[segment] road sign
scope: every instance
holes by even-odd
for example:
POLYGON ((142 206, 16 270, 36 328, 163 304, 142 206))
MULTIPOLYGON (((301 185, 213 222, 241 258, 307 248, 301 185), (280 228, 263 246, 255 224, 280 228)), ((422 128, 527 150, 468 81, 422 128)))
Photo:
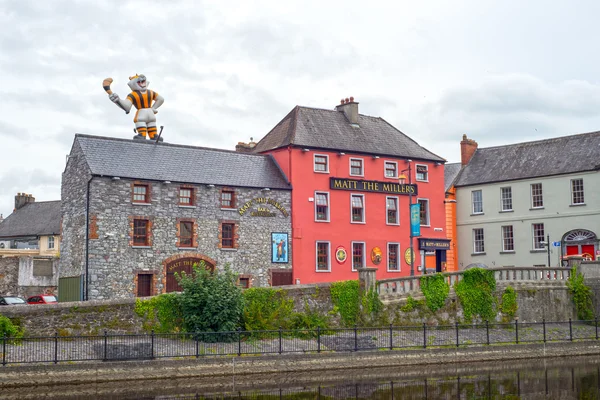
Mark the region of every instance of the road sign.
POLYGON ((556 241, 552 243, 553 245, 553 247, 560 247, 561 243, 562 242, 556 242, 556 241))

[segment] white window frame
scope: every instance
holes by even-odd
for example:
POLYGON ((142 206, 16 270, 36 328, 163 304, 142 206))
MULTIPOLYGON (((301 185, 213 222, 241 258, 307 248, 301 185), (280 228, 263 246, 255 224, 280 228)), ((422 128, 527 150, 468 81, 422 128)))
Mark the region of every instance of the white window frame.
POLYGON ((388 242, 387 245, 387 251, 386 268, 387 272, 401 272, 402 261, 401 248, 400 243, 396 242, 388 242), (397 245, 398 249, 397 260, 398 268, 396 269, 389 269, 390 251, 390 245, 397 245))
POLYGON ((472 215, 477 215, 484 214, 483 192, 480 188, 479 190, 472 190, 471 193, 471 211, 472 215), (481 197, 481 211, 475 211, 475 198, 474 200, 475 193, 480 193, 481 197))
POLYGON ((316 173, 320 173, 329 174, 330 168, 329 155, 325 154, 315 154, 317 153, 313 154, 313 171, 316 173), (326 161, 326 171, 320 171, 316 170, 316 157, 325 157, 326 161))
POLYGON ((354 224, 365 224, 366 222, 366 209, 365 194, 351 193, 350 196, 350 222, 354 224), (352 211, 353 207, 352 203, 352 199, 354 196, 361 197, 362 199, 362 221, 354 221, 352 211))
POLYGON ((585 203, 585 188, 583 178, 576 178, 570 180, 571 204, 572 205, 584 205, 585 203), (574 190, 573 185, 575 181, 581 181, 581 187, 582 191, 583 202, 579 203, 575 203, 574 200, 574 190))
POLYGON ((328 241, 323 241, 317 240, 315 243, 315 271, 318 273, 326 273, 331 272, 331 260, 332 256, 331 251, 331 243, 328 241), (327 244, 328 248, 328 266, 327 264, 328 269, 326 270, 319 270, 318 267, 318 258, 319 254, 318 251, 318 247, 320 243, 324 243, 327 244))
POLYGON ((398 169, 398 163, 399 162, 395 161, 384 160, 384 178, 391 179, 398 179, 399 174, 398 169), (395 176, 391 177, 387 176, 386 172, 387 172, 386 164, 394 164, 395 166, 395 176))
POLYGON ((532 209, 540 209, 544 208, 544 203, 543 184, 540 182, 536 182, 538 183, 534 183, 530 184, 530 204, 532 209), (542 205, 540 206, 534 206, 534 198, 533 189, 534 185, 540 185, 541 191, 541 199, 542 205))
POLYGON ((500 206, 502 212, 506 212, 513 211, 513 204, 512 187, 510 186, 506 187, 501 187, 500 190, 501 199, 500 206), (510 209, 504 209, 504 198, 503 193, 504 195, 503 189, 509 189, 510 193, 510 201, 511 205, 510 209))
POLYGON ((532 250, 537 251, 541 251, 546 249, 545 245, 542 244, 541 247, 536 247, 536 236, 535 225, 542 225, 543 230, 543 234, 541 238, 541 242, 545 242, 546 238, 546 234, 545 225, 543 222, 539 222, 535 223, 531 223, 532 242, 532 250))
POLYGON ((326 223, 330 222, 330 208, 331 210, 330 193, 328 192, 318 191, 314 191, 314 205, 315 203, 314 210, 314 221, 320 223, 326 223), (317 194, 325 194, 327 198, 327 215, 326 220, 321 220, 317 219, 317 194))
POLYGON ((512 225, 504 225, 502 226, 501 227, 501 237, 502 245, 501 243, 502 248, 502 252, 509 253, 513 253, 515 252, 514 231, 514 226, 512 225), (508 228, 509 226, 511 229, 511 235, 512 249, 507 249, 505 246, 505 232, 504 228, 508 228))
POLYGON ((424 164, 415 164, 415 169, 414 167, 415 175, 415 180, 419 182, 429 182, 429 176, 428 165, 424 164), (418 176, 419 176, 416 168, 420 166, 425 167, 426 171, 426 179, 419 179, 418 176))
POLYGON ((354 268, 354 261, 353 256, 354 256, 353 252, 354 248, 354 244, 362 244, 363 249, 362 254, 362 268, 366 268, 366 242, 360 241, 352 241, 351 244, 351 263, 352 271, 356 272, 358 270, 354 268))
POLYGON ((386 213, 385 215, 386 225, 396 226, 400 225, 400 217, 399 206, 400 202, 399 201, 399 197, 395 196, 386 196, 386 213), (388 199, 394 199, 396 204, 396 223, 390 223, 388 220, 388 210, 389 212, 388 205, 388 199))
POLYGON ((485 252, 485 233, 484 228, 473 228, 472 232, 473 250, 473 254, 484 254, 485 252), (477 243, 476 238, 476 233, 474 232, 481 230, 482 236, 482 241, 481 239, 483 250, 481 251, 477 251, 476 244, 477 243))
POLYGON ((364 159, 360 158, 352 157, 353 158, 349 158, 349 175, 352 176, 357 176, 364 177, 365 171, 365 164, 364 159), (361 163, 361 174, 353 174, 352 171, 352 161, 360 161, 361 163))
POLYGON ((426 227, 430 227, 431 225, 431 220, 430 209, 429 205, 430 205, 429 199, 425 198, 417 198, 417 205, 419 201, 426 201, 427 207, 427 224, 420 224, 420 226, 426 227))
POLYGON ((47 245, 48 249, 55 249, 55 237, 53 236, 48 236, 47 245))

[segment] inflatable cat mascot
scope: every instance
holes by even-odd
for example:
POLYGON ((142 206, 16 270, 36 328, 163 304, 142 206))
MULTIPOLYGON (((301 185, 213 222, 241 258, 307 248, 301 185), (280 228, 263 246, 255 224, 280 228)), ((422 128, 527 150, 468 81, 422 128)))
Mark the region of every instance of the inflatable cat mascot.
POLYGON ((148 89, 149 82, 143 74, 137 75, 137 74, 129 78, 128 86, 133 90, 125 99, 120 99, 118 94, 112 92, 109 85, 114 81, 110 78, 105 79, 103 83, 103 87, 109 95, 109 99, 126 112, 129 113, 133 105, 137 110, 134 119, 136 135, 133 139, 138 139, 145 140, 147 134, 150 140, 163 139, 158 137, 155 114, 158 112, 158 108, 164 103, 164 98, 157 93, 148 89))

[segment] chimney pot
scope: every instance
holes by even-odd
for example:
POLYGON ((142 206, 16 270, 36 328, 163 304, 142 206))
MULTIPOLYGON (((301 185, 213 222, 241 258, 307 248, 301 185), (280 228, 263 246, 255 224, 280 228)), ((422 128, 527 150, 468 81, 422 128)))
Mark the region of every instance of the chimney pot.
POLYGON ((349 98, 345 98, 345 102, 346 104, 350 102, 349 98))
POLYGON ((354 102, 354 97, 351 96, 350 98, 350 102, 354 102))
POLYGON ((341 100, 341 104, 336 107, 336 111, 340 111, 344 113, 349 122, 353 125, 358 125, 359 116, 358 107, 358 103, 354 101, 354 97, 349 97, 351 98, 346 98, 341 100))
POLYGON ((340 104, 344 104, 344 100, 343 98, 340 100, 340 104))

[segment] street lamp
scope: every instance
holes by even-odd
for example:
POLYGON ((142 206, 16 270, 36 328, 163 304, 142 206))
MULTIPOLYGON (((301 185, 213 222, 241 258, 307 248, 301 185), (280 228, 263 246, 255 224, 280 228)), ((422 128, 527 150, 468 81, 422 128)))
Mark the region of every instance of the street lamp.
MULTIPOLYGON (((413 233, 411 223, 410 224, 412 209, 412 191, 409 191, 409 230, 410 234, 409 238, 410 242, 410 276, 414 276, 414 259, 415 257, 413 247, 413 233)), ((401 185, 403 185, 406 181, 406 175, 402 174, 408 170, 408 184, 412 186, 412 181, 411 164, 412 160, 407 160, 408 164, 408 168, 401 171, 398 178, 401 185)))

